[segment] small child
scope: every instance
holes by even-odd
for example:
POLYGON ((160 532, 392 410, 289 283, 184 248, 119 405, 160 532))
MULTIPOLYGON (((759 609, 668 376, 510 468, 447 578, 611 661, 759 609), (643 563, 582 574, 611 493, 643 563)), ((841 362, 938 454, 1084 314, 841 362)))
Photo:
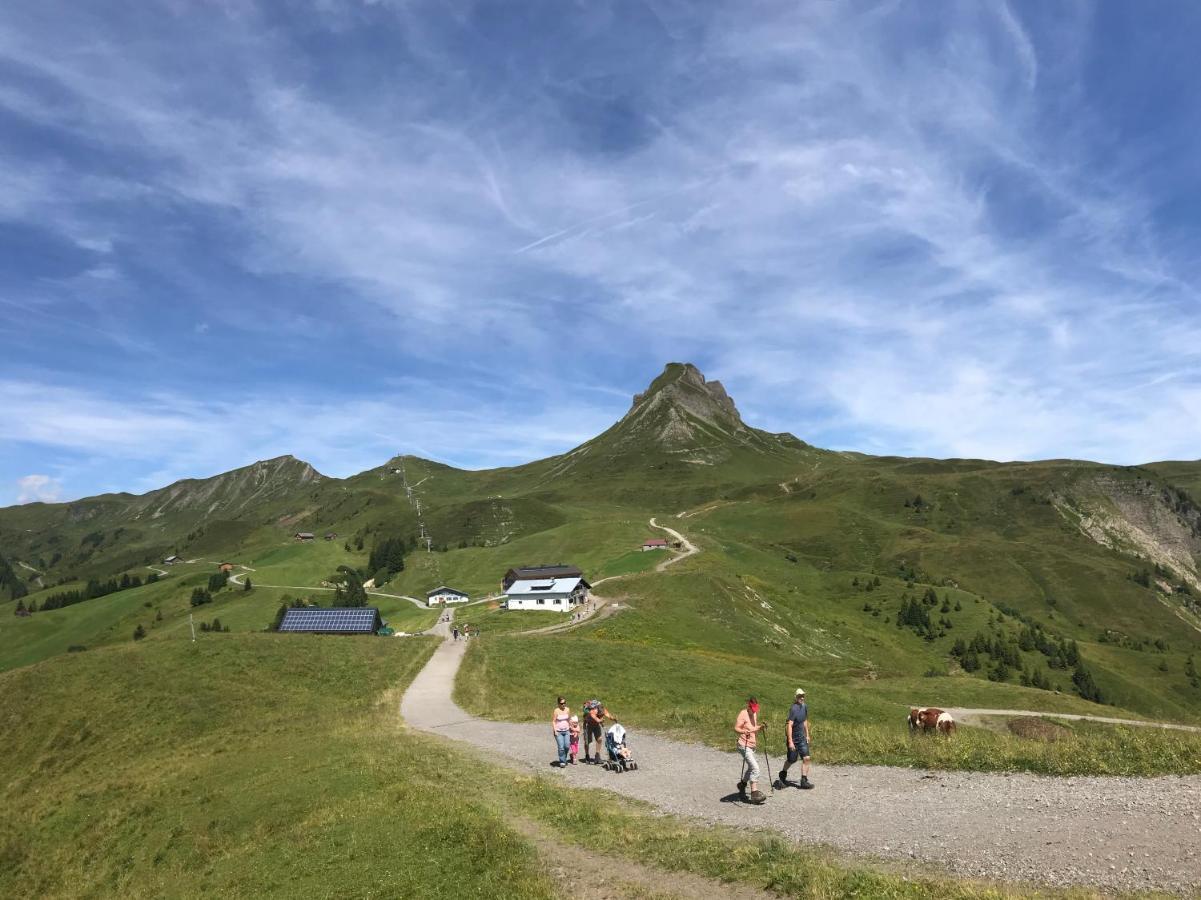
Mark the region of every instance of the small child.
POLYGON ((578 753, 581 728, 578 715, 572 715, 569 721, 570 763, 575 766, 578 753))

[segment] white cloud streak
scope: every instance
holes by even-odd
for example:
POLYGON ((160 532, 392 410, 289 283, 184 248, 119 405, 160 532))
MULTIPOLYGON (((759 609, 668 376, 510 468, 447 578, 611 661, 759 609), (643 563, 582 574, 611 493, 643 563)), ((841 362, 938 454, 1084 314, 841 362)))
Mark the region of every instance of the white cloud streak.
MULTIPOLYGON (((216 96, 163 61, 182 31, 166 24, 161 43, 128 48, 103 22, 28 15, 0 36, 0 56, 54 87, 51 99, 21 85, 0 92, 0 104, 39 124, 148 161, 138 178, 96 173, 66 181, 46 162, 0 174, 0 210, 55 223, 77 241, 137 240, 95 210, 100 203, 168 203, 227 213, 243 234, 234 261, 255 276, 309 279, 334 285, 341 316, 389 314, 399 350, 414 360, 448 338, 491 380, 512 386, 508 402, 550 406, 565 395, 548 380, 597 382, 596 367, 625 391, 638 388, 668 358, 691 358, 725 381, 744 407, 765 411, 763 425, 838 446, 929 455, 1088 456, 1125 462, 1198 454, 1196 428, 1164 426, 1197 405, 1195 290, 1186 266, 1157 240, 1148 198, 1117 161, 1112 170, 1081 165, 1090 135, 1086 117, 1050 134, 1045 103, 1077 92, 1088 38, 1088 11, 1064 6, 1056 33, 1036 35, 1008 4, 944 8, 936 14, 902 4, 695 8, 655 2, 665 42, 628 32, 604 4, 582 11, 579 45, 559 57, 534 40, 515 69, 507 58, 475 60, 447 37, 470 38, 474 11, 411 3, 394 8, 411 67, 404 91, 376 80, 338 103, 292 65, 293 53, 251 8, 206 20, 197 46, 181 48, 184 62, 212 47, 233 88, 216 96), (606 26, 628 37, 624 55, 595 55, 606 26), (587 130, 588 117, 635 110, 597 134, 587 130), (551 378, 522 370, 531 358, 546 359, 551 378)), ((218 436, 213 461, 267 446, 329 460, 361 458, 351 437, 367 423, 405 419, 402 433, 371 436, 372 445, 421 453, 425 433, 466 433, 460 460, 484 465, 558 451, 607 424, 599 415, 539 420, 550 438, 513 443, 472 406, 463 380, 449 408, 353 398, 339 404, 274 403, 255 390, 233 406, 147 399, 109 409, 103 396, 55 389, 64 427, 37 416, 21 426, 21 441, 80 449, 89 434, 100 451, 173 459, 163 473, 206 464, 189 450, 212 422, 238 420, 240 432, 218 436), (313 417, 329 424, 328 438, 311 434, 313 417)), ((358 12, 346 9, 327 25, 333 34, 351 27, 358 12)), ((247 328, 266 315, 227 311, 247 328)), ((19 382, 9 382, 9 402, 21 402, 19 382)), ((320 307, 296 311, 320 323, 320 307)))

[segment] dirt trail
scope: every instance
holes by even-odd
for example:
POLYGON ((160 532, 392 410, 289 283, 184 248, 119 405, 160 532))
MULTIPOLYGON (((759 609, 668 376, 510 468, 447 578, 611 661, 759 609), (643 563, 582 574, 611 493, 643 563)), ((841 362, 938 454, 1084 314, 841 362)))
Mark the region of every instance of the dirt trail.
MULTIPOLYGON (((257 581, 251 583, 256 587, 304 591, 336 592, 336 588, 316 586, 303 586, 270 584, 257 581)), ((428 608, 427 604, 424 600, 404 595, 392 594, 368 588, 365 593, 370 596, 379 596, 406 600, 423 609, 428 608)), ((230 580, 234 585, 242 586, 243 582, 239 580, 246 577, 250 573, 257 570, 240 564, 241 572, 230 575, 230 580)))
POLYGON ((548 833, 546 828, 523 817, 508 816, 505 821, 535 845, 547 872, 562 890, 563 896, 587 900, 648 900, 652 898, 681 898, 685 900, 707 900, 714 897, 730 898, 734 900, 778 900, 778 896, 744 885, 729 884, 687 873, 665 871, 623 858, 609 856, 559 841, 548 833))
POLYGON ((1075 721, 1090 721, 1102 723, 1156 728, 1201 733, 1201 726, 1193 726, 1171 723, 1166 723, 1082 714, 1075 714, 1004 709, 962 708, 949 708, 945 709, 956 719, 962 721, 991 716, 1052 718, 1075 721))
POLYGON ((698 548, 694 545, 681 533, 670 527, 659 525, 653 516, 649 521, 652 527, 663 530, 672 536, 683 545, 684 550, 670 558, 659 563, 655 568, 655 572, 660 572, 684 559, 700 552, 698 548))
POLYGON ((1056 885, 1079 884, 1103 888, 1191 893, 1201 881, 1201 777, 1129 778, 1095 777, 1059 778, 967 772, 935 772, 891 767, 814 765, 815 791, 779 790, 764 807, 750 807, 731 801, 741 762, 735 754, 632 730, 630 740, 641 770, 620 776, 583 764, 561 771, 548 767, 555 753, 548 725, 486 721, 465 713, 451 699, 454 680, 468 645, 449 641, 442 644, 402 697, 401 712, 409 726, 481 747, 504 765, 563 778, 574 786, 600 788, 650 801, 667 813, 738 827, 766 827, 794 840, 827 844, 846 851, 890 859, 929 861, 962 875, 1056 885), (495 757, 496 747, 506 747, 505 755, 495 757))

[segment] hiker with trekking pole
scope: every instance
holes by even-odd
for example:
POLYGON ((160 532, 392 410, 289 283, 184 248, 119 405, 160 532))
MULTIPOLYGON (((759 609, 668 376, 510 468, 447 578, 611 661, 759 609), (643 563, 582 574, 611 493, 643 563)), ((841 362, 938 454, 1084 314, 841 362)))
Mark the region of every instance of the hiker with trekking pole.
POLYGON ((809 781, 810 767, 810 734, 805 690, 797 688, 795 695, 795 701, 790 710, 785 729, 787 745, 787 760, 779 775, 779 787, 792 786, 802 789, 811 789, 815 786, 809 781), (801 761, 801 778, 799 782, 788 782, 788 767, 799 760, 801 761))
POLYGON ((759 769, 756 757, 757 735, 766 725, 758 722, 759 703, 754 696, 747 699, 746 708, 738 713, 734 728, 738 736, 737 747, 744 764, 738 787, 740 799, 759 806, 766 801, 766 796, 758 790, 759 769))

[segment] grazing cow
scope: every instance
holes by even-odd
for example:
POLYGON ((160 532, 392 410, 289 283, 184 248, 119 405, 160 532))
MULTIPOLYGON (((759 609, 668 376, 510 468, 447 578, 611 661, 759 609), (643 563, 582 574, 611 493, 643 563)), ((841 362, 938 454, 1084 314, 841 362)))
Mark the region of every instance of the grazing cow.
POLYGON ((909 712, 908 723, 911 732, 921 731, 925 733, 938 729, 945 731, 949 729, 940 729, 940 723, 944 717, 951 722, 951 730, 954 727, 950 717, 943 709, 924 707, 922 708, 911 708, 909 712))
POLYGON ((944 711, 938 716, 935 726, 938 732, 947 735, 954 733, 956 729, 956 725, 954 720, 950 713, 944 711))

